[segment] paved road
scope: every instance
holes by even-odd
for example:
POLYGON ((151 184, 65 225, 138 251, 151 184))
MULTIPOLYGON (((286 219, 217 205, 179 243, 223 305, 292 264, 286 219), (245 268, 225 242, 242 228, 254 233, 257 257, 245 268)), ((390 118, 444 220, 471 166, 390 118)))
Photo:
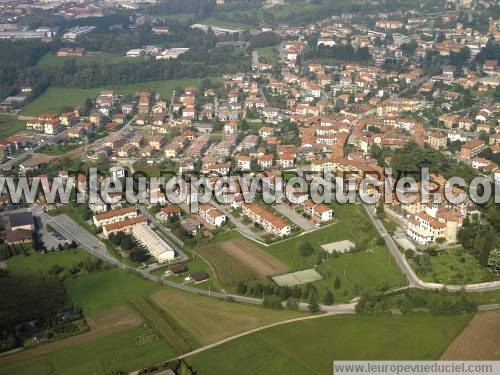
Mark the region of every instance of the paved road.
POLYGON ((393 239, 389 234, 382 223, 375 215, 374 211, 372 207, 368 205, 363 203, 363 207, 364 207, 369 217, 376 228, 380 235, 384 240, 389 250, 395 259, 398 265, 405 275, 408 281, 409 287, 416 287, 420 286, 420 281, 416 274, 408 262, 405 257, 400 251, 397 245, 393 239))
POLYGON ((415 272, 406 259, 404 255, 399 250, 392 237, 386 230, 382 223, 375 215, 374 211, 370 205, 362 204, 375 227, 384 240, 389 250, 395 259, 397 264, 405 275, 408 281, 408 286, 414 288, 429 289, 433 290, 445 288, 450 291, 457 291, 464 290, 467 292, 479 292, 496 290, 500 290, 500 281, 463 285, 449 285, 425 282, 418 278, 415 272))

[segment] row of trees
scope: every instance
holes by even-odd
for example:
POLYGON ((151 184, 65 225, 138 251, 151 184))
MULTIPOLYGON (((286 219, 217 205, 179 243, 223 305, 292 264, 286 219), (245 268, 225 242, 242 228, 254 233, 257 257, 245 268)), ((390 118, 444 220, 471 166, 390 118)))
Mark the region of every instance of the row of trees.
POLYGON ((477 305, 473 303, 465 292, 452 293, 445 290, 433 291, 410 290, 405 291, 401 296, 396 297, 386 296, 379 294, 366 294, 362 296, 359 302, 356 306, 356 312, 360 314, 371 315, 377 315, 390 314, 391 307, 396 307, 403 313, 409 312, 413 309, 419 309, 423 308, 428 309, 433 315, 447 315, 463 313, 472 313, 477 311, 477 305))
POLYGON ((351 45, 336 45, 331 47, 322 45, 315 47, 310 47, 303 53, 302 57, 302 61, 317 59, 332 59, 340 61, 347 61, 366 62, 371 60, 372 58, 367 47, 361 47, 356 49, 351 45))

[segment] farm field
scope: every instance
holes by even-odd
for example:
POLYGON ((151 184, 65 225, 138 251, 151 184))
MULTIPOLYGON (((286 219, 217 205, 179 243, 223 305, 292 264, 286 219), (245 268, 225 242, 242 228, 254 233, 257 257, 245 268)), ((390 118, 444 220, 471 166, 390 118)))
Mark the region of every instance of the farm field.
MULTIPOLYGON (((239 244, 231 251, 238 252, 237 248, 245 248, 249 246, 259 249, 274 258, 274 262, 279 262, 291 271, 303 270, 313 268, 317 262, 320 245, 342 240, 349 240, 355 243, 359 251, 344 254, 337 256, 329 255, 326 262, 322 262, 317 269, 324 279, 314 283, 318 293, 318 298, 322 299, 328 289, 333 293, 335 303, 347 302, 367 289, 403 286, 406 280, 386 247, 378 243, 378 235, 361 205, 332 205, 337 222, 313 232, 291 238, 266 247, 260 245, 244 237, 235 230, 216 237, 202 247, 206 249, 211 248, 214 241, 216 248, 221 249, 225 242, 239 244), (304 242, 309 242, 314 248, 313 254, 306 256, 301 256, 299 247, 304 242), (335 278, 340 278, 340 287, 335 288, 335 278)), ((228 261, 232 264, 234 259, 238 259, 238 267, 248 266, 248 260, 239 259, 235 257, 228 260, 216 251, 217 261, 206 258, 217 269, 232 269, 228 261)), ((276 274, 288 272, 285 270, 276 274)))
MULTIPOLYGON (((124 85, 112 86, 106 86, 98 88, 91 88, 87 89, 79 88, 51 87, 47 89, 44 93, 24 108, 21 114, 35 116, 43 112, 59 113, 64 107, 72 107, 84 104, 86 98, 94 98, 101 90, 108 89, 114 90, 121 94, 131 93, 140 90, 152 90, 159 93, 163 99, 170 99, 173 90, 177 87, 185 87, 193 85, 198 85, 204 78, 195 78, 191 79, 183 79, 160 81, 143 82, 124 85)), ((210 79, 219 79, 216 77, 210 77, 210 79)))
POLYGON ((283 263, 262 250, 257 246, 242 240, 235 240, 233 241, 222 242, 217 244, 217 249, 234 258, 238 261, 244 264, 259 276, 264 277, 271 275, 283 273, 289 269, 283 263))
POLYGON ((87 55, 79 57, 59 57, 49 52, 38 61, 37 66, 43 68, 60 68, 64 66, 65 61, 74 60, 76 64, 91 64, 95 63, 100 64, 110 64, 122 62, 140 62, 142 59, 137 59, 127 58, 126 56, 107 53, 102 52, 96 53, 87 52, 87 55))
POLYGON ((86 259, 90 255, 83 250, 75 249, 60 251, 45 253, 42 253, 31 250, 28 256, 22 255, 18 255, 10 258, 5 261, 9 274, 13 276, 19 276, 37 272, 48 272, 52 266, 56 264, 68 268, 86 259))
POLYGON ((205 345, 239 333, 271 323, 297 317, 304 316, 304 313, 288 310, 282 311, 268 310, 261 307, 247 304, 232 303, 200 295, 196 295, 171 288, 165 288, 154 293, 150 297, 152 301, 169 315, 196 340, 201 344, 205 345))
MULTIPOLYGON (((358 246, 359 251, 352 253, 343 254, 337 257, 330 255, 327 261, 322 263, 318 268, 324 279, 314 283, 318 290, 318 297, 322 298, 327 289, 331 289, 336 303, 346 302, 364 290, 370 288, 377 288, 383 285, 393 287, 405 285, 405 278, 385 247, 377 244, 378 235, 361 206, 357 205, 334 205, 334 215, 338 220, 338 222, 313 232, 292 238, 267 247, 260 246, 242 236, 236 231, 231 238, 223 237, 225 241, 238 239, 245 243, 260 247, 264 251, 283 263, 292 271, 313 268, 316 263, 320 245, 341 240, 350 240, 358 246), (309 242, 314 248, 313 254, 308 256, 300 256, 299 245, 304 242, 309 242), (334 289, 334 281, 336 277, 340 277, 341 285, 338 289, 334 289)), ((219 239, 219 245, 223 239, 219 239)))
POLYGON ((443 354, 440 359, 443 360, 500 360, 500 311, 493 311, 481 312, 475 315, 468 325, 456 339, 452 343, 443 354))
POLYGON ((87 318, 87 322, 90 330, 84 333, 37 346, 34 348, 26 350, 10 355, 0 357, 0 368, 17 362, 28 361, 35 358, 62 350, 62 349, 74 347, 84 343, 91 342, 101 337, 104 337, 138 326, 141 321, 139 317, 128 307, 123 306, 118 308, 112 309, 87 318))
POLYGON ((230 255, 219 249, 219 245, 215 246, 206 246, 200 247, 196 252, 208 261, 213 268, 218 279, 222 285, 235 287, 240 281, 246 281, 257 278, 257 274, 245 264, 240 262, 230 255))
POLYGON ((157 336, 150 328, 135 327, 87 342, 81 343, 75 346, 69 347, 35 358, 11 364, 0 368, 0 375, 9 374, 40 375, 59 374, 86 375, 90 374, 103 375, 112 373, 116 371, 131 371, 153 363, 157 363, 175 355, 165 340, 157 336), (142 338, 142 343, 138 340, 142 338))
POLYGON ((0 114, 0 139, 8 137, 25 129, 25 121, 19 120, 14 116, 0 114))
POLYGON ((386 360, 427 360, 438 359, 442 353, 467 324, 471 315, 443 316, 438 317, 427 314, 411 314, 407 315, 372 317, 353 315, 336 316, 298 322, 275 327, 240 338, 188 358, 188 362, 201 374, 237 373, 241 375, 258 373, 275 374, 332 374, 332 360, 364 359, 386 360))
POLYGON ((140 296, 145 296, 161 288, 159 285, 118 269, 112 269, 112 270, 94 273, 74 279, 68 280, 64 283, 66 290, 74 303, 82 308, 85 316, 89 316, 111 308, 127 304, 132 298, 140 296))

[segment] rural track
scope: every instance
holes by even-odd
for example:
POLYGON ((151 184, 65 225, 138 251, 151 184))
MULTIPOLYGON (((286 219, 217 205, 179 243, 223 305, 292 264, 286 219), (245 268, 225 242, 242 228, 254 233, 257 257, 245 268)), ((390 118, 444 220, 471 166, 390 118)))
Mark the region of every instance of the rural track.
POLYGON ((223 344, 234 340, 244 336, 278 326, 301 321, 316 319, 322 318, 330 316, 346 314, 355 314, 355 302, 347 305, 338 305, 335 310, 322 314, 302 317, 290 319, 270 324, 243 332, 218 341, 214 343, 210 344, 194 350, 171 359, 182 359, 199 353, 213 348, 223 344))

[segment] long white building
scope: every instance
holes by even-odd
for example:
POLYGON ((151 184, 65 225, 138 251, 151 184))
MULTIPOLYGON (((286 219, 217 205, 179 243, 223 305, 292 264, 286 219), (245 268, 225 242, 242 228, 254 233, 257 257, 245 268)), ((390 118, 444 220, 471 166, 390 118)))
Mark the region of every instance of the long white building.
POLYGON ((159 262, 164 262, 172 260, 175 258, 175 253, 171 246, 166 243, 157 233, 146 224, 141 224, 133 226, 132 233, 135 239, 148 249, 151 255, 159 262))

